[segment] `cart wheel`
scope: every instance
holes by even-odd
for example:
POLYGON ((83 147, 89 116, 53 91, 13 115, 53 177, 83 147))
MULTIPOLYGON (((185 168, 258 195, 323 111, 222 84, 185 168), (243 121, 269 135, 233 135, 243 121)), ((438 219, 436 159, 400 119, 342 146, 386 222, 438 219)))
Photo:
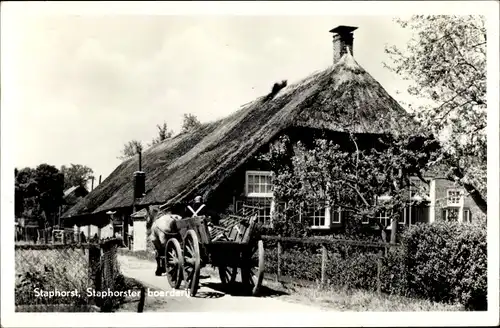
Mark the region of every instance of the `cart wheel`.
POLYGON ((183 266, 184 261, 180 244, 178 240, 174 238, 168 240, 165 250, 165 263, 167 274, 168 281, 171 287, 175 289, 179 288, 182 282, 183 278, 184 264, 183 266))
POLYGON ((186 288, 189 290, 190 296, 195 296, 199 286, 200 266, 200 256, 199 243, 198 238, 194 230, 190 229, 187 233, 184 238, 183 246, 184 262, 184 278, 186 282, 186 288))
POLYGON ((234 284, 237 276, 238 271, 237 267, 220 266, 218 267, 219 275, 222 284, 225 286, 232 284, 234 284))
POLYGON ((244 267, 242 267, 242 280, 243 284, 250 288, 251 288, 251 292, 254 296, 258 295, 263 280, 264 274, 265 265, 264 250, 263 241, 259 240, 256 244, 252 246, 250 250, 243 259, 244 267))

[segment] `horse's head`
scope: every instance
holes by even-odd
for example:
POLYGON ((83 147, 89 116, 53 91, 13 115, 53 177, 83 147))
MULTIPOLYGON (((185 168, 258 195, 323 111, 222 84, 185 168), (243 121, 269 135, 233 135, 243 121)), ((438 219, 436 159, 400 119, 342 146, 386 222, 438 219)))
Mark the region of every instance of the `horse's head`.
POLYGON ((152 225, 155 220, 161 215, 161 211, 159 206, 157 205, 152 205, 147 208, 147 212, 148 214, 146 220, 146 228, 149 229, 152 225))

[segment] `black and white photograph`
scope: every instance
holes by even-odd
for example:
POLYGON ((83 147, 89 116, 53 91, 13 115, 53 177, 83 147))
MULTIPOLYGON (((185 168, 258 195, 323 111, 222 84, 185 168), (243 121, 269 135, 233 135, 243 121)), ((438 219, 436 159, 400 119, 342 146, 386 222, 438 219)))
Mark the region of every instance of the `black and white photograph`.
POLYGON ((55 3, 50 2, 2 3, 2 221, 2 326, 31 326, 292 326, 495 325, 499 323, 498 138, 499 2, 384 2, 180 2, 176 3, 122 2, 55 3))

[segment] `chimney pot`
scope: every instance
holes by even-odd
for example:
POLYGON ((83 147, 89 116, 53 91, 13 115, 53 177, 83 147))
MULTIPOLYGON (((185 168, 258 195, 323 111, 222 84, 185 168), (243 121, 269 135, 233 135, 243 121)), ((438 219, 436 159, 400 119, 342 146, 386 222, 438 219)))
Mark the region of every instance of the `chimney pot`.
POLYGON ((358 27, 340 25, 328 32, 335 34, 333 36, 333 64, 336 64, 345 53, 347 53, 347 47, 352 55, 354 54, 353 49, 353 33, 358 27))

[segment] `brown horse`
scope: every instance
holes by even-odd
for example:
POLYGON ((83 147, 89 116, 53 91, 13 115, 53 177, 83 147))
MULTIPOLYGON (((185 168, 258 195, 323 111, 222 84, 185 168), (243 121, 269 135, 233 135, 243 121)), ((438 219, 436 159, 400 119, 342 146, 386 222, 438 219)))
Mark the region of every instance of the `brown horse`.
POLYGON ((151 206, 148 210, 147 226, 149 231, 149 239, 152 243, 155 249, 155 255, 157 266, 155 273, 155 275, 159 276, 166 272, 165 265, 162 263, 161 258, 165 253, 165 249, 168 239, 168 234, 177 232, 176 229, 175 221, 182 219, 180 215, 173 214, 170 210, 163 211, 157 206, 151 206))

